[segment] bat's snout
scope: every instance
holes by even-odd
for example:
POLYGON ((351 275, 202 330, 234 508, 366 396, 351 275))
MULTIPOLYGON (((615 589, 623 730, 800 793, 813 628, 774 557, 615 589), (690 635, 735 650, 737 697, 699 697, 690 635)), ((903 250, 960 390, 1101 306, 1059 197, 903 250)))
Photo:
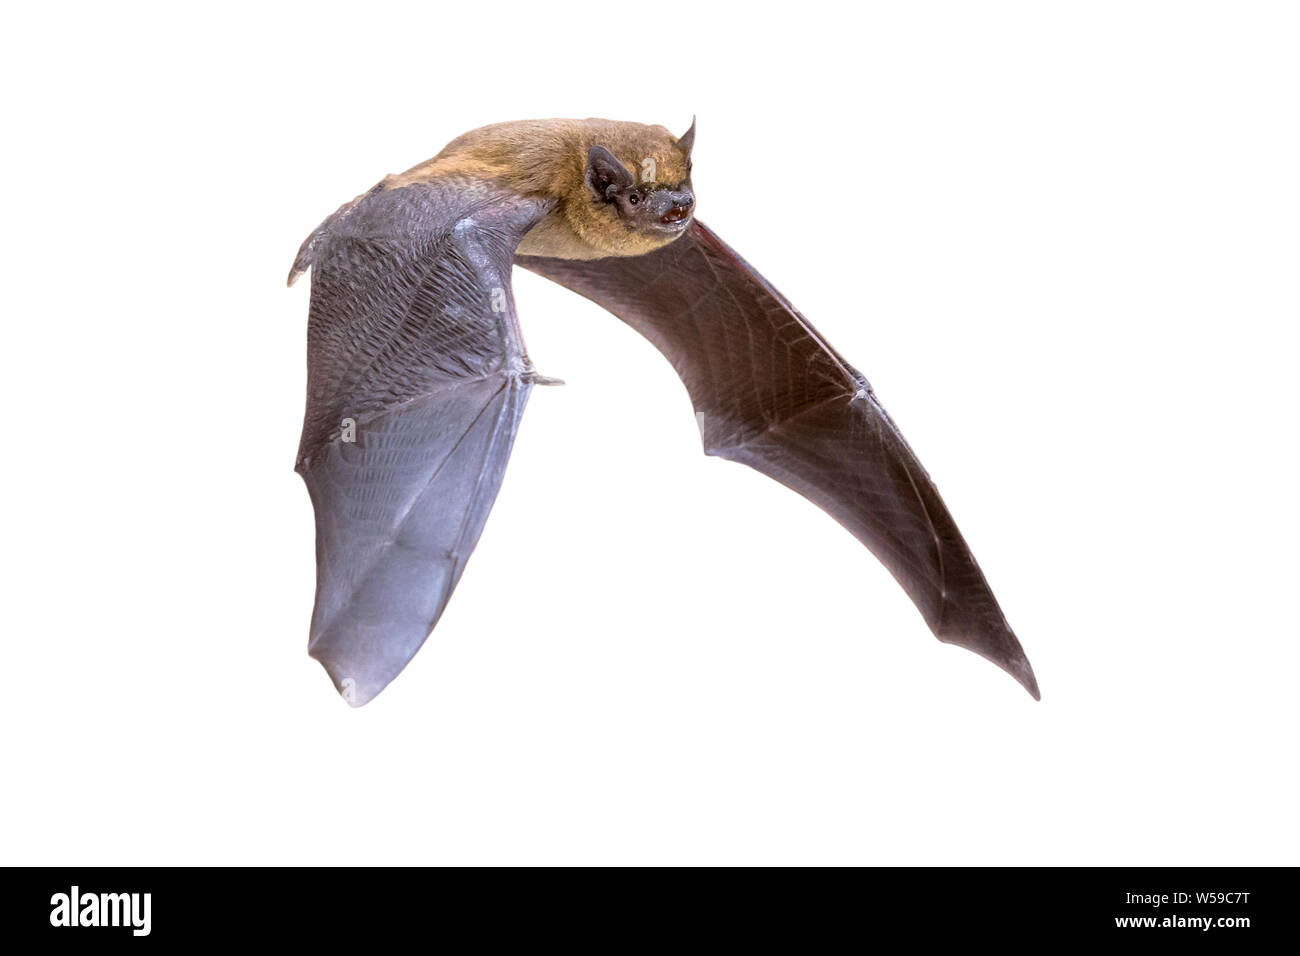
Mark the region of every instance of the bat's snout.
POLYGON ((667 224, 671 224, 683 222, 689 218, 694 204, 694 196, 688 191, 676 191, 668 194, 665 198, 667 199, 666 208, 660 216, 660 222, 667 224))

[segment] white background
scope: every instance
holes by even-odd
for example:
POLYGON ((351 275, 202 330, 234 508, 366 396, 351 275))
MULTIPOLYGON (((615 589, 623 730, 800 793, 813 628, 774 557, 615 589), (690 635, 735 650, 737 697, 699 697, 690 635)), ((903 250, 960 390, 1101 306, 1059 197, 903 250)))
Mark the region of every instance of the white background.
POLYGON ((1293 6, 1261 3, 624 5, 619 4, 315 4, 100 8, 5 14, 3 457, 5 588, 0 726, 0 853, 5 863, 524 863, 1297 864, 1296 327, 1300 312, 1300 35, 1293 6), (441 625, 407 671, 369 707, 351 711, 305 651, 315 572, 309 498, 292 468, 303 404, 308 283, 283 288, 297 244, 334 207, 473 126, 515 118, 592 115, 685 127, 699 114, 695 170, 701 217, 768 276, 871 381, 943 491, 1038 672, 1041 704, 981 658, 935 641, 901 590, 869 553, 818 509, 755 472, 702 455, 686 392, 654 348, 595 306, 528 273, 515 279, 523 329, 537 368, 569 385, 534 391, 496 509, 441 625))

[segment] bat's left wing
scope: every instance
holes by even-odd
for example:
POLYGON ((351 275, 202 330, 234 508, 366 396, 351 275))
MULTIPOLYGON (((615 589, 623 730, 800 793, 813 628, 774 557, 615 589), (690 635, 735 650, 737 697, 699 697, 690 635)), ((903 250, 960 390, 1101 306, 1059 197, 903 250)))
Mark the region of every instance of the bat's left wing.
POLYGON ((517 263, 588 297, 633 326, 664 353, 684 381, 697 413, 706 453, 744 463, 794 489, 827 511, 868 547, 895 576, 939 640, 967 647, 1006 669, 1036 698, 1039 692, 1032 668, 933 482, 861 374, 840 357, 793 306, 707 227, 696 221, 674 242, 646 255, 585 261, 519 256, 517 263))
POLYGON ((317 592, 308 646, 348 702, 357 707, 373 698, 400 672, 426 639, 449 599, 495 500, 519 420, 534 377, 518 331, 510 282, 512 257, 520 238, 550 207, 544 202, 514 195, 491 184, 459 180, 422 182, 393 188, 380 186, 339 210, 305 241, 289 280, 312 268, 308 348, 308 400, 297 465, 308 487, 316 514, 317 592))

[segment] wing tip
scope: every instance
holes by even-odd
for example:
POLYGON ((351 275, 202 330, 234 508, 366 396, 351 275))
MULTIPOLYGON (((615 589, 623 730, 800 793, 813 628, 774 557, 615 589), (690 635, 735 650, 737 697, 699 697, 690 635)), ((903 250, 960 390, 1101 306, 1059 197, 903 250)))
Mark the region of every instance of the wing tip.
POLYGON ((961 647, 982 657, 995 665, 1014 678, 1030 695, 1035 701, 1041 701, 1041 694, 1033 668, 1014 633, 1004 626, 991 639, 987 632, 980 631, 974 638, 969 632, 935 634, 941 642, 961 647))
POLYGON ((347 669, 338 667, 334 661, 309 650, 309 654, 318 661, 326 672, 339 695, 351 708, 356 709, 363 707, 375 698, 389 684, 388 680, 373 680, 342 672, 347 669))
POLYGON ((1011 672, 1018 682, 1022 685, 1035 701, 1041 701, 1041 695, 1036 678, 1031 667, 1025 658, 1023 673, 1011 672))
POLYGON ((1041 701, 1041 693, 1031 664, 1016 641, 1014 650, 1002 654, 990 653, 977 648, 970 648, 1009 674, 1026 690, 1035 701, 1041 701))

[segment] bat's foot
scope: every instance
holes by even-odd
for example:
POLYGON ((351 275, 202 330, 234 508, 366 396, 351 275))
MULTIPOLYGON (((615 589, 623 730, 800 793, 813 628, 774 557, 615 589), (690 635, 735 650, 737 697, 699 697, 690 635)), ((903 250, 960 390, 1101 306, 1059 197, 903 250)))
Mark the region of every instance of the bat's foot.
POLYGON ((528 383, 533 385, 550 386, 562 386, 566 384, 564 380, 558 378, 548 377, 535 372, 528 372, 523 375, 523 380, 528 383))

